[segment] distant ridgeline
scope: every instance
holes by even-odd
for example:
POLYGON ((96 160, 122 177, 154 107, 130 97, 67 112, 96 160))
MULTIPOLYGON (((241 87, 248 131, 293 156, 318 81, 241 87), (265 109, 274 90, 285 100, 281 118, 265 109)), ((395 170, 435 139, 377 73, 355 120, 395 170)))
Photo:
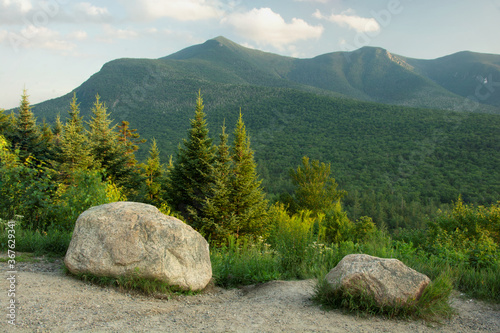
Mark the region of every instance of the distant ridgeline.
MULTIPOLYGON (((83 116, 88 121, 91 107, 98 92, 115 122, 126 120, 146 139, 156 139, 164 164, 177 150, 177 145, 186 134, 199 88, 203 94, 211 138, 217 138, 223 123, 235 124, 241 107, 264 186, 268 193, 278 194, 290 190, 289 169, 296 167, 304 155, 332 164, 332 173, 341 187, 351 194, 357 191, 392 194, 399 193, 424 201, 452 202, 461 194, 464 200, 482 203, 495 202, 500 198, 500 55, 462 52, 433 60, 418 60, 392 54, 383 49, 366 47, 356 51, 330 53, 310 59, 299 59, 277 55, 243 47, 222 37, 219 37, 159 59, 119 59, 110 62, 75 90, 83 116)), ((63 119, 67 116, 73 92, 64 96, 35 105, 33 111, 38 118, 53 122, 59 113, 63 119)), ((149 149, 143 145, 136 155, 143 160, 149 149)))

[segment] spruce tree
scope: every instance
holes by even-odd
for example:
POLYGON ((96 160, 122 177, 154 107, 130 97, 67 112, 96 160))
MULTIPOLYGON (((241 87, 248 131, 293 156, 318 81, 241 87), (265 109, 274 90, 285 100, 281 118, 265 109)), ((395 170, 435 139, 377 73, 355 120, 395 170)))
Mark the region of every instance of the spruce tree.
POLYGON ((42 143, 40 130, 36 123, 36 118, 31 110, 32 108, 29 101, 26 89, 24 89, 22 95, 19 109, 19 113, 16 120, 16 126, 12 140, 12 144, 20 151, 20 157, 23 162, 28 158, 28 156, 32 155, 38 158, 44 154, 44 148, 48 148, 42 146, 42 143))
POLYGON ((145 164, 141 165, 143 169, 145 180, 146 189, 145 198, 147 202, 152 204, 158 207, 161 205, 163 196, 164 196, 162 187, 165 175, 165 171, 164 167, 161 163, 160 158, 160 153, 155 139, 153 139, 151 145, 148 158, 145 164))
POLYGON ((205 118, 204 107, 201 92, 199 92, 197 99, 194 119, 191 120, 191 127, 188 132, 188 138, 183 140, 183 145, 179 145, 176 161, 175 161, 170 173, 170 183, 168 187, 169 193, 168 195, 171 207, 181 213, 186 220, 186 222, 199 231, 202 227, 201 223, 202 210, 212 179, 212 170, 214 159, 214 147, 208 133, 207 124, 205 118))
POLYGON ((72 125, 78 133, 83 133, 85 130, 82 116, 80 116, 80 104, 77 100, 76 93, 74 92, 72 100, 70 103, 70 109, 68 112, 70 117, 68 118, 67 123, 72 125))
POLYGON ((65 177, 72 174, 77 170, 86 170, 91 168, 94 163, 89 140, 83 126, 83 120, 79 115, 80 111, 75 94, 70 105, 69 117, 64 125, 60 125, 60 118, 56 127, 62 126, 62 129, 58 129, 61 133, 59 136, 59 159, 60 164, 59 169, 65 177))
POLYGON ((138 145, 145 142, 145 139, 140 139, 140 135, 137 133, 137 129, 130 129, 128 121, 122 121, 122 123, 117 126, 119 135, 118 141, 125 147, 125 152, 128 158, 127 164, 130 166, 134 166, 137 162, 135 158, 135 152, 139 149, 138 145))
POLYGON ((91 110, 92 114, 91 121, 88 123, 90 128, 89 137, 92 155, 96 164, 102 168, 107 175, 111 177, 112 181, 120 185, 125 185, 129 187, 127 183, 128 178, 132 175, 132 169, 127 165, 128 159, 126 152, 125 147, 119 143, 118 133, 115 129, 116 126, 112 126, 112 121, 109 117, 106 106, 100 100, 100 96, 96 94, 96 100, 91 110))
POLYGON ((232 152, 233 170, 232 189, 232 203, 233 211, 236 217, 236 236, 245 235, 257 235, 262 233, 266 222, 266 216, 267 202, 265 199, 265 195, 261 187, 261 180, 259 180, 256 170, 256 164, 254 160, 253 152, 250 147, 250 139, 247 137, 246 130, 240 110, 239 118, 234 133, 235 137, 232 152))
POLYGON ((54 142, 55 146, 58 146, 63 132, 63 130, 64 124, 63 126, 59 113, 56 117, 56 119, 53 131, 54 137, 54 142))
POLYGON ((231 234, 236 233, 236 218, 233 205, 231 201, 232 191, 232 161, 230 148, 227 143, 229 137, 225 132, 225 126, 223 126, 219 144, 217 148, 212 177, 213 181, 210 188, 203 210, 203 225, 201 229, 202 234, 213 242, 219 242, 225 240, 231 234))

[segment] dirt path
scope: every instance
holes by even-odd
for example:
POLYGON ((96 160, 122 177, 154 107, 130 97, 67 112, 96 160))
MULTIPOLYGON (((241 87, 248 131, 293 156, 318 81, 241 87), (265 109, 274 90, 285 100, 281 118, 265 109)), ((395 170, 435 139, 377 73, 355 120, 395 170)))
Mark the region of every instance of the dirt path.
POLYGON ((13 327, 6 323, 8 280, 2 277, 7 275, 7 263, 0 263, 1 278, 0 283, 0 294, 1 332, 71 332, 75 331, 110 332, 160 331, 167 332, 455 332, 500 332, 500 306, 465 299, 458 294, 451 300, 459 315, 441 325, 429 325, 423 322, 387 320, 373 317, 363 318, 343 314, 337 311, 325 312, 309 301, 314 289, 314 281, 275 281, 260 285, 230 290, 215 288, 209 292, 194 296, 179 296, 169 300, 123 293, 114 289, 98 287, 64 275, 61 270, 61 260, 55 262, 17 263, 16 309, 17 326, 13 327))

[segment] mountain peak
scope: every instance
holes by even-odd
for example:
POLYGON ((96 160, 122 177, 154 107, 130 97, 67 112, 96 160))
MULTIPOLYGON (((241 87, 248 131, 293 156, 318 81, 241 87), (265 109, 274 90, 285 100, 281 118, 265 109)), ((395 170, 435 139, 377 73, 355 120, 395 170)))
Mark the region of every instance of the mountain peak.
POLYGON ((207 53, 214 52, 218 53, 222 51, 219 47, 224 47, 232 50, 243 47, 222 36, 218 36, 218 37, 208 40, 201 44, 194 45, 181 50, 177 52, 167 56, 159 59, 187 60, 193 58, 204 57, 207 53))
POLYGON ((212 39, 210 39, 219 42, 220 44, 227 45, 239 45, 234 42, 230 40, 223 36, 219 36, 212 39))

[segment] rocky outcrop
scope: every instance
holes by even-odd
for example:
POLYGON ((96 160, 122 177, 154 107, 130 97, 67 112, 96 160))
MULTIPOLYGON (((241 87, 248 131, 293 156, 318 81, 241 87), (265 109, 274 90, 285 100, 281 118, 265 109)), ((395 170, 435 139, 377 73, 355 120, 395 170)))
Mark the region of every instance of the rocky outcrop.
POLYGON ((71 242, 64 261, 67 268, 72 274, 89 273, 99 276, 119 277, 129 274, 135 274, 139 277, 159 280, 183 289, 200 290, 206 287, 212 276, 208 242, 199 233, 186 224, 176 218, 164 215, 154 206, 140 203, 128 202, 116 202, 90 208, 79 216, 77 220, 71 242))
POLYGON ((353 254, 345 256, 338 265, 329 272, 326 277, 327 282, 336 290, 340 288, 355 293, 359 292, 371 294, 374 298, 378 305, 389 305, 404 304, 411 301, 419 299, 423 291, 430 282, 428 277, 406 266, 400 261, 396 259, 387 259, 379 258, 363 254, 353 254))

